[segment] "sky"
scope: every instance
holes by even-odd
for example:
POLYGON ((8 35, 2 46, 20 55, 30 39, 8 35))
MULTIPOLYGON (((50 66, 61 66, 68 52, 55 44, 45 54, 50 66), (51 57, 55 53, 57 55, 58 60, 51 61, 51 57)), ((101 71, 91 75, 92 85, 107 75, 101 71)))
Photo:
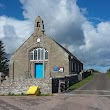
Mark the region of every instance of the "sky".
POLYGON ((87 69, 91 68, 96 69, 102 72, 106 72, 107 69, 110 68, 110 48, 109 50, 110 44, 110 16, 109 12, 110 8, 110 0, 0 0, 0 39, 4 42, 6 49, 6 53, 10 54, 14 53, 17 48, 34 32, 34 23, 37 16, 42 16, 40 17, 44 20, 45 30, 46 34, 50 37, 54 39, 59 43, 63 45, 63 46, 68 45, 68 49, 81 60, 84 64, 84 68, 87 69))

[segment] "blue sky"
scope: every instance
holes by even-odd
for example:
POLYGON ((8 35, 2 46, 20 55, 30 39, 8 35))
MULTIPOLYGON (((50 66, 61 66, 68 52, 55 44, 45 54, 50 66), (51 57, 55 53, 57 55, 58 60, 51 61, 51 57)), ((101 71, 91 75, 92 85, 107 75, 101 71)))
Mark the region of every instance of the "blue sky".
MULTIPOLYGON (((94 21, 98 21, 99 19, 99 23, 101 19, 103 21, 110 20, 110 14, 108 14, 108 12, 110 9, 110 0, 105 0, 107 1, 103 0, 77 0, 77 3, 80 8, 85 8, 87 9, 87 13, 84 15, 87 16, 89 20, 94 21)), ((19 20, 23 20, 24 18, 22 14, 23 10, 22 5, 19 0, 0 0, 0 16, 4 15, 9 17, 13 17, 19 19, 19 20)))
POLYGON ((22 8, 22 4, 18 1, 20 0, 0 0, 0 5, 1 3, 0 8, 0 16, 1 16, 5 15, 3 16, 13 17, 18 19, 23 20, 24 18, 22 14, 23 9, 22 8))
POLYGON ((110 51, 109 49, 110 45, 109 40, 110 42, 110 16, 109 12, 110 8, 110 1, 108 0, 0 0, 0 38, 5 44, 7 53, 12 53, 30 36, 34 31, 34 22, 36 18, 36 17, 40 15, 43 20, 44 20, 46 33, 58 42, 62 44, 63 45, 68 45, 68 49, 74 54, 85 64, 85 68, 94 68, 104 72, 109 68, 110 68, 110 51))
POLYGON ((90 18, 98 18, 104 20, 102 21, 110 20, 110 14, 108 14, 108 12, 110 9, 110 0, 78 0, 77 4, 79 4, 77 5, 83 8, 86 8, 88 12, 88 14, 86 16, 90 18))

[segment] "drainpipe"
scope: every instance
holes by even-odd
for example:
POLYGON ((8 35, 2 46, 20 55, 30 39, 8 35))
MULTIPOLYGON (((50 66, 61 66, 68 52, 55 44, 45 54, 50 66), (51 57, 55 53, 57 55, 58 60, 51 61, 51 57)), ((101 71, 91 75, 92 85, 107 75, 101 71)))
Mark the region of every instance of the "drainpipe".
POLYGON ((45 30, 43 29, 41 30, 42 34, 42 38, 43 50, 43 78, 45 78, 45 56, 44 43, 44 34, 45 30))

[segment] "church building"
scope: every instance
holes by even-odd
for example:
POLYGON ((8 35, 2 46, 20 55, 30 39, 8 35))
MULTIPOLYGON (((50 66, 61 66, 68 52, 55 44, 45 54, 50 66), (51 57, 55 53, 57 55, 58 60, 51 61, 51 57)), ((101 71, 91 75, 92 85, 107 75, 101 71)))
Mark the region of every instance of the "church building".
POLYGON ((9 72, 10 78, 16 79, 17 78, 35 78, 37 79, 53 77, 52 78, 62 77, 70 75, 76 75, 80 73, 83 68, 83 63, 79 60, 66 48, 61 45, 51 38, 47 36, 44 30, 44 23, 42 19, 41 19, 39 15, 35 21, 34 32, 19 48, 18 48, 12 56, 12 60, 10 65, 9 72))

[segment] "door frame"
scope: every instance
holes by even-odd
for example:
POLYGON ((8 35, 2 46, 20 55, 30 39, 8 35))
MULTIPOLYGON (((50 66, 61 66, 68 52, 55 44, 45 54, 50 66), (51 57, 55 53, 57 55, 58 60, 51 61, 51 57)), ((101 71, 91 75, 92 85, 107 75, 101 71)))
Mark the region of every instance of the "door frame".
POLYGON ((43 79, 43 63, 35 63, 35 78, 41 79, 42 77, 43 79), (42 65, 41 69, 42 68, 41 72, 42 71, 41 75, 42 73, 41 77, 38 77, 37 72, 37 65, 42 65))

